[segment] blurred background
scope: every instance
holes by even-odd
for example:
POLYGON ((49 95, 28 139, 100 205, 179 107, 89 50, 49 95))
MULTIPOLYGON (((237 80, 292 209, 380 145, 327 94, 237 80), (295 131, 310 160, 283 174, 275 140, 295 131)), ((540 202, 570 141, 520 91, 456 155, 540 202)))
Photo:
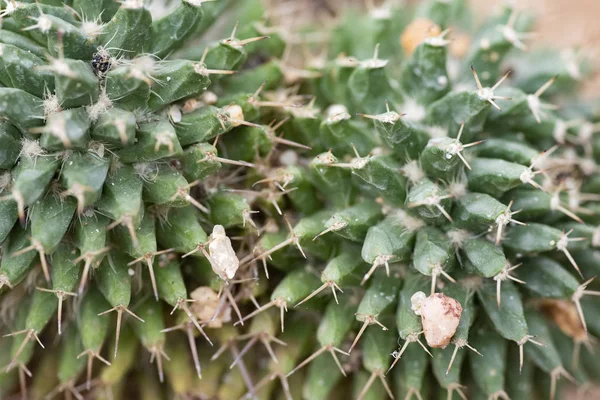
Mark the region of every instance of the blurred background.
MULTIPOLYGON (((529 10, 539 17, 538 23, 534 31, 538 34, 531 43, 539 45, 548 44, 561 48, 571 48, 575 46, 583 46, 586 54, 589 50, 589 56, 594 61, 596 69, 600 67, 600 22, 600 0, 518 0, 511 2, 519 8, 529 10)), ((484 17, 491 12, 494 4, 501 4, 500 0, 470 0, 476 10, 479 17, 484 17)), ((598 97, 600 93, 600 74, 595 73, 588 86, 586 83, 584 92, 587 97, 598 97)))
MULTIPOLYGON (((596 70, 600 69, 600 0, 466 0, 472 4, 474 13, 477 19, 481 21, 493 13, 503 4, 509 3, 519 9, 537 16, 537 25, 533 30, 536 34, 534 38, 526 40, 529 47, 535 47, 549 45, 554 48, 567 49, 578 48, 593 64, 596 70)), ((383 0, 263 0, 268 4, 289 10, 289 20, 290 24, 301 20, 321 18, 324 24, 334 15, 350 5, 367 6, 383 4, 383 0)), ((584 85, 584 95, 587 99, 600 97, 600 75, 595 71, 584 85)), ((418 4, 421 0, 386 0, 390 4, 403 3, 418 4)))

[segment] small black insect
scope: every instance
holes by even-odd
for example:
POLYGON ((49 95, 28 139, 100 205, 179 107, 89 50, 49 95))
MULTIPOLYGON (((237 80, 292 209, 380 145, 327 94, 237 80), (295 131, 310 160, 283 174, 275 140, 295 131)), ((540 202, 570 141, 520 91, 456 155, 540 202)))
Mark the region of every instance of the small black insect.
POLYGON ((108 52, 102 51, 104 52, 98 52, 94 54, 91 63, 91 65, 96 75, 100 77, 104 76, 108 72, 111 67, 112 63, 111 58, 108 52))

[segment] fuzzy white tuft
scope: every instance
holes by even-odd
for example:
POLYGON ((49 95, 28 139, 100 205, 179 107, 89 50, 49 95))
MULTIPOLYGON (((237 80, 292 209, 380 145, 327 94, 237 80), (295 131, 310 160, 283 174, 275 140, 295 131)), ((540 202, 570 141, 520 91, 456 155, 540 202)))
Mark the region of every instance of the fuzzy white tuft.
POLYGON ((400 224, 404 226, 407 230, 412 232, 416 231, 425 226, 425 223, 421 220, 408 214, 405 210, 399 209, 394 211, 394 216, 400 224))
POLYGON ((108 110, 112 108, 113 104, 107 94, 105 90, 102 90, 96 103, 86 107, 86 109, 89 118, 92 122, 96 122, 100 116, 107 112, 108 110))
POLYGON ((417 160, 409 160, 405 165, 400 168, 404 176, 413 184, 418 182, 424 178, 425 174, 417 160))
POLYGON ((25 138, 21 140, 21 149, 19 157, 24 157, 30 159, 32 159, 36 157, 41 156, 46 154, 45 150, 41 147, 39 141, 25 138))
POLYGON ((460 198, 466 195, 467 193, 467 184, 466 182, 456 181, 451 181, 448 186, 447 189, 451 196, 456 199, 460 198))
POLYGON ((56 94, 49 94, 44 98, 43 103, 44 115, 46 119, 51 115, 59 112, 63 110, 56 94))
POLYGON ((5 190, 9 189, 11 182, 11 175, 10 171, 6 171, 2 173, 0 173, 0 194, 2 194, 5 190))

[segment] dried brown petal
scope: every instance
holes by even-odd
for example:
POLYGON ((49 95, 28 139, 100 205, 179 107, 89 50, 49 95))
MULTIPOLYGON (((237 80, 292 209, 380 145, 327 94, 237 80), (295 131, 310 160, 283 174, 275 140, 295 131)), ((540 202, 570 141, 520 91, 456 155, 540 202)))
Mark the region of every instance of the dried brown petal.
POLYGON ((587 336, 585 329, 578 314, 577 309, 574 303, 570 301, 564 300, 548 299, 541 301, 540 306, 545 315, 559 327, 563 333, 577 340, 584 340, 587 336))

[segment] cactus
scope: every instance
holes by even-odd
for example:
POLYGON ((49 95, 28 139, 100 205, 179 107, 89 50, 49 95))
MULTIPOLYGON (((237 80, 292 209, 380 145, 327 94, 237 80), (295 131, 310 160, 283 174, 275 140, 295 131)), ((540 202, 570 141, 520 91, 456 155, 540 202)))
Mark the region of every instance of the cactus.
POLYGON ((360 10, 334 10, 339 15, 326 31, 315 32, 316 18, 289 24, 290 3, 264 5, 258 0, 184 0, 147 4, 142 0, 0 0, 0 396, 99 398, 243 398, 280 399, 482 398, 486 399, 563 398, 565 383, 582 395, 599 380, 600 365, 592 354, 600 333, 598 271, 600 239, 598 165, 600 161, 600 108, 575 96, 589 71, 587 59, 551 49, 528 51, 528 34, 534 19, 504 5, 477 29, 463 0, 422 0, 416 7, 390 2, 360 10))

